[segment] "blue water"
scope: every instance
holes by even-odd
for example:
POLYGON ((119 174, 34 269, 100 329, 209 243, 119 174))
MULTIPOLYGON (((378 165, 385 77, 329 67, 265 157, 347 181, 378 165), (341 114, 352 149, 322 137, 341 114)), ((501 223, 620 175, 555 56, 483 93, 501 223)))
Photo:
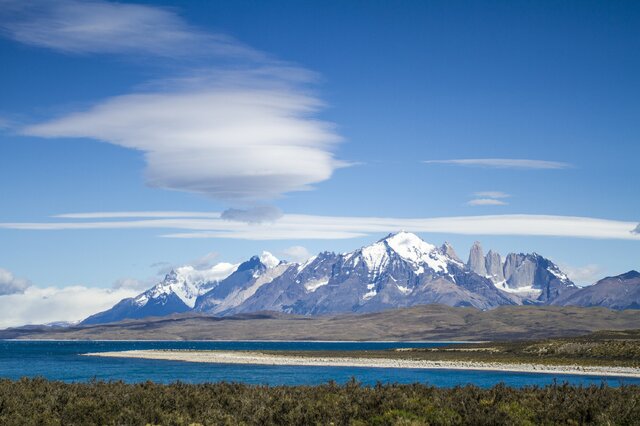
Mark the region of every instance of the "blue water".
POLYGON ((380 382, 414 383, 418 382, 448 387, 470 383, 483 387, 488 387, 501 382, 511 386, 544 385, 556 381, 578 384, 606 383, 615 387, 622 383, 640 385, 640 379, 624 378, 603 378, 595 376, 551 375, 542 374, 449 370, 397 369, 335 367, 228 365, 152 360, 87 357, 80 354, 92 352, 144 349, 188 349, 263 350, 293 349, 300 350, 347 350, 386 349, 400 347, 435 347, 443 343, 339 342, 118 342, 20 341, 0 341, 0 377, 14 379, 39 376, 54 380, 69 382, 85 381, 93 379, 106 380, 121 380, 132 383, 150 380, 156 382, 169 383, 177 381, 192 383, 228 381, 256 384, 283 385, 310 385, 324 383, 330 380, 343 383, 354 377, 365 385, 380 382))

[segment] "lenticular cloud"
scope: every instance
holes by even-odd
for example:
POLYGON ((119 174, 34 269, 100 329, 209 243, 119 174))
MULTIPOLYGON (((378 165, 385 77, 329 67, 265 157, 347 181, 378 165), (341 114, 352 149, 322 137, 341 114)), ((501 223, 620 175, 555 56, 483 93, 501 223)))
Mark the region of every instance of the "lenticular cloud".
POLYGON ((86 111, 72 114, 24 129, 25 134, 44 137, 67 137, 90 138, 141 151, 147 162, 146 176, 148 183, 155 187, 200 193, 217 199, 236 200, 254 200, 275 198, 286 192, 309 189, 311 185, 330 178, 334 170, 342 165, 332 154, 332 148, 340 139, 331 124, 315 118, 322 105, 318 99, 299 87, 300 82, 287 83, 287 70, 271 70, 250 76, 234 73, 231 80, 221 82, 220 78, 191 80, 186 84, 171 83, 174 87, 158 92, 141 93, 110 98, 86 111))

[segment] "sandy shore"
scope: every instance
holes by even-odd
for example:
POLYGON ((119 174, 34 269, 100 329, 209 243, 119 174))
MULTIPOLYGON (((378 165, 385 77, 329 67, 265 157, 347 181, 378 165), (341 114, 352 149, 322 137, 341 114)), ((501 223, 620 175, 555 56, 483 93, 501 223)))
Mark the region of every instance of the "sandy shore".
POLYGON ((225 364, 279 365, 292 366, 358 367, 371 368, 435 369, 460 370, 478 370, 531 373, 629 377, 640 378, 640 368, 626 367, 527 364, 456 361, 404 360, 396 359, 332 357, 328 358, 264 354, 259 352, 231 351, 196 351, 174 350, 132 350, 128 351, 89 353, 84 355, 102 357, 133 358, 225 364))

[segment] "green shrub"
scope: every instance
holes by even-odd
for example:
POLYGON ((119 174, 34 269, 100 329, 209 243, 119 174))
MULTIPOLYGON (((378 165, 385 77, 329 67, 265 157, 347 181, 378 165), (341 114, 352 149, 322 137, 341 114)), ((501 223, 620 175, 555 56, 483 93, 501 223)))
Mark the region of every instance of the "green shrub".
POLYGON ((439 388, 420 384, 406 385, 396 384, 365 386, 353 381, 343 385, 332 383, 316 386, 254 386, 234 383, 174 384, 165 385, 149 382, 134 384, 119 382, 61 383, 38 378, 15 381, 0 380, 0 425, 286 425, 496 425, 501 424, 518 425, 557 424, 634 425, 640 422, 640 386, 577 386, 558 384, 541 387, 512 388, 502 385, 486 389, 471 385, 448 388, 439 388))

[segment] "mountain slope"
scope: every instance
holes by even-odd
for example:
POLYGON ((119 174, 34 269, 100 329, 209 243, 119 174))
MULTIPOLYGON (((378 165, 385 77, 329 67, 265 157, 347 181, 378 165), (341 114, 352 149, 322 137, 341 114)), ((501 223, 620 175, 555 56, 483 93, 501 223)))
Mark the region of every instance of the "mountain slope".
POLYGON ((270 282, 286 271, 291 265, 280 261, 267 251, 260 256, 255 256, 240 265, 233 273, 207 292, 198 297, 194 306, 194 311, 214 314, 223 314, 239 305, 256 293, 261 286, 270 282))
POLYGON ((530 339, 557 336, 574 336, 597 330, 617 330, 640 329, 640 315, 635 311, 613 311, 603 308, 560 307, 554 306, 503 306, 486 311, 469 308, 454 308, 442 305, 422 305, 409 308, 397 309, 374 313, 309 317, 272 313, 260 313, 223 317, 195 315, 191 313, 176 315, 166 318, 152 318, 144 320, 131 320, 109 325, 76 326, 60 329, 45 328, 11 329, 0 331, 0 338, 45 339, 69 340, 81 339, 206 340, 270 339, 303 340, 465 340, 530 339))
POLYGON ((640 273, 636 271, 631 271, 617 276, 604 278, 591 286, 585 287, 565 295, 560 296, 552 302, 552 304, 564 306, 605 307, 618 310, 631 309, 640 309, 640 273))
POLYGON ((95 314, 82 321, 83 325, 97 324, 120 321, 126 319, 134 319, 152 316, 165 316, 170 314, 187 312, 194 308, 198 296, 206 292, 217 284, 219 280, 231 274, 238 266, 226 263, 220 263, 207 270, 197 270, 190 266, 184 266, 171 271, 161 282, 148 290, 135 297, 122 300, 109 310, 95 314))

